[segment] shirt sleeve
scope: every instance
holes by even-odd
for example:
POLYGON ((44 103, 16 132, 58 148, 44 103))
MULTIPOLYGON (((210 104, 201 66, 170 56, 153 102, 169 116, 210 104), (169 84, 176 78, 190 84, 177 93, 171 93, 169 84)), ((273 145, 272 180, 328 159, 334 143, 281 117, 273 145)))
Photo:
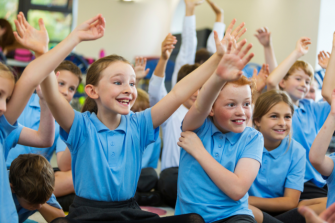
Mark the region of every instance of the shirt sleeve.
POLYGON ((157 103, 164 97, 167 95, 167 91, 165 87, 164 80, 165 82, 165 77, 159 77, 154 74, 153 74, 150 80, 148 90, 150 106, 152 107, 153 106, 157 103))
POLYGON ((262 163, 262 157, 264 145, 264 140, 263 135, 259 132, 255 130, 252 130, 252 132, 248 133, 247 139, 245 139, 247 142, 244 149, 242 154, 240 158, 249 158, 257 160, 261 165, 262 163))
POLYGON ((220 22, 215 22, 214 25, 213 30, 210 34, 207 41, 207 49, 210 53, 214 54, 216 51, 216 46, 214 36, 214 32, 215 30, 218 34, 219 40, 222 40, 224 35, 225 29, 225 24, 220 22))
POLYGON ((137 128, 140 133, 140 146, 142 153, 148 145, 156 140, 159 134, 159 128, 158 126, 155 130, 153 127, 151 111, 151 107, 141 112, 134 113, 134 115, 130 118, 134 119, 132 120, 137 123, 137 128))
POLYGON ((56 153, 65 151, 66 147, 67 147, 64 141, 59 137, 57 140, 56 145, 56 153))
POLYGON ((5 117, 5 115, 1 115, 0 118, 0 144, 3 145, 8 135, 14 130, 18 127, 18 123, 16 121, 13 126, 9 123, 5 117))
MULTIPOLYGON (((198 128, 193 131, 194 132, 199 136, 200 139, 204 133, 205 134, 211 125, 214 125, 210 119, 208 118, 206 118, 203 124, 198 128)), ((181 127, 182 129, 182 126, 181 127)))
POLYGON ((71 153, 76 153, 78 149, 84 143, 85 143, 87 136, 87 122, 85 121, 85 117, 87 117, 86 112, 85 113, 81 113, 77 111, 73 111, 75 112, 75 116, 70 130, 68 134, 66 131, 64 131, 60 126, 60 138, 65 142, 69 149, 71 153))
POLYGON ((52 194, 52 195, 48 201, 46 203, 53 207, 57 208, 58 209, 62 209, 62 208, 58 202, 54 194, 52 194))
POLYGON ((329 157, 331 158, 334 164, 334 166, 332 172, 329 177, 323 176, 322 175, 323 179, 325 179, 326 180, 328 188, 332 187, 334 183, 335 169, 335 155, 333 154, 332 153, 329 157))
POLYGON ((180 49, 176 59, 174 71, 172 77, 172 88, 176 84, 177 80, 178 73, 181 67, 186 64, 194 64, 197 44, 196 29, 196 20, 195 15, 191 16, 186 16, 184 19, 182 34, 181 38, 182 38, 180 49))
POLYGON ((19 140, 20 135, 23 129, 23 128, 27 128, 18 123, 18 127, 9 134, 6 139, 3 148, 4 148, 4 152, 5 158, 6 159, 10 150, 10 149, 14 148, 17 144, 19 140))
POLYGON ((302 192, 304 188, 304 181, 306 162, 306 150, 297 142, 293 142, 292 145, 290 149, 291 149, 295 150, 292 158, 292 162, 287 175, 285 184, 285 188, 288 188, 298 190, 302 192))
POLYGON ((321 129, 329 114, 331 107, 328 102, 324 101, 320 102, 311 102, 311 107, 313 110, 317 123, 317 131, 319 131, 321 129))

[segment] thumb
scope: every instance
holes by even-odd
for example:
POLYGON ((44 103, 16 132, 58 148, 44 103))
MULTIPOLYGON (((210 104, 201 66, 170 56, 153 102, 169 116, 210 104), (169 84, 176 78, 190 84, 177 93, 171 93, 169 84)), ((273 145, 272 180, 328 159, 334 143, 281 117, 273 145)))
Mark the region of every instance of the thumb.
POLYGON ((150 68, 147 68, 145 72, 146 76, 149 72, 150 70, 150 68))
POLYGON ((306 223, 320 223, 324 222, 315 214, 316 213, 309 208, 307 207, 301 207, 299 208, 298 209, 299 213, 305 217, 306 221, 306 223))
POLYGON ((256 78, 257 76, 257 69, 255 67, 254 69, 252 78, 256 78))
POLYGON ((42 31, 46 30, 43 19, 41 17, 38 21, 40 30, 44 30, 42 31))

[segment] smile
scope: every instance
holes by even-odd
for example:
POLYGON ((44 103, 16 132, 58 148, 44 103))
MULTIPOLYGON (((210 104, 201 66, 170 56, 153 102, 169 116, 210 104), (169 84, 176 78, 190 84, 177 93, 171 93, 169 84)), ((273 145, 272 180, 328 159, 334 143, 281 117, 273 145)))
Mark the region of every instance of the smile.
POLYGON ((243 119, 236 119, 238 120, 233 120, 231 121, 238 125, 241 125, 245 123, 245 120, 243 119))
POLYGON ((117 99, 117 100, 120 104, 128 106, 130 104, 130 100, 128 99, 117 99))

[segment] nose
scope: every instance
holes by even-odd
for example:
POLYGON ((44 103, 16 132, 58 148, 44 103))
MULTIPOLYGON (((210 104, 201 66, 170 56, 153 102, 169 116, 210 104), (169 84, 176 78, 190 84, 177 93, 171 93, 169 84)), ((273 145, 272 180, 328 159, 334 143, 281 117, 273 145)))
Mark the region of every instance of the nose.
POLYGON ((245 112, 242 106, 243 105, 238 105, 236 108, 235 113, 237 116, 241 116, 245 115, 245 112))
POLYGON ((65 96, 69 95, 68 94, 68 89, 65 87, 64 87, 60 89, 61 93, 65 96))
POLYGON ((125 84, 127 85, 124 85, 123 93, 129 94, 132 93, 133 89, 134 88, 129 85, 130 84, 125 84))
POLYGON ((0 100, 0 113, 2 113, 6 112, 6 100, 2 99, 4 100, 0 100))
POLYGON ((279 121, 278 125, 279 124, 281 126, 285 126, 286 124, 286 122, 284 118, 280 118, 279 121))

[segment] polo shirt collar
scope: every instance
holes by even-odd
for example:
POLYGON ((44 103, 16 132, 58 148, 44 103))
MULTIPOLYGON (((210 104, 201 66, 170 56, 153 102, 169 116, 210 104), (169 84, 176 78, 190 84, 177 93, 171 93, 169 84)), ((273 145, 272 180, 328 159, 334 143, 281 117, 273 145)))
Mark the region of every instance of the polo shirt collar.
POLYGON ((212 136, 215 136, 213 135, 217 133, 220 134, 225 135, 228 140, 230 143, 230 144, 234 145, 240 137, 242 133, 235 133, 233 132, 223 133, 219 130, 218 129, 214 124, 213 122, 212 124, 212 136))
POLYGON ((294 109, 297 110, 295 109, 300 109, 304 112, 306 112, 305 106, 304 105, 300 99, 299 103, 299 107, 294 104, 294 109))
POLYGON ((37 94, 35 92, 30 99, 29 104, 30 107, 35 107, 39 108, 40 107, 39 100, 40 100, 37 94))
MULTIPOLYGON (((111 131, 111 130, 106 127, 98 118, 95 113, 91 113, 90 118, 98 132, 105 131, 111 131)), ((114 130, 113 131, 124 131, 122 132, 126 133, 126 119, 123 114, 122 116, 121 114, 121 121, 118 127, 114 130)))
POLYGON ((271 151, 267 151, 265 147, 264 146, 263 152, 265 152, 269 154, 275 159, 279 158, 281 155, 285 153, 288 147, 287 142, 288 144, 288 136, 284 138, 279 146, 275 149, 271 151))

